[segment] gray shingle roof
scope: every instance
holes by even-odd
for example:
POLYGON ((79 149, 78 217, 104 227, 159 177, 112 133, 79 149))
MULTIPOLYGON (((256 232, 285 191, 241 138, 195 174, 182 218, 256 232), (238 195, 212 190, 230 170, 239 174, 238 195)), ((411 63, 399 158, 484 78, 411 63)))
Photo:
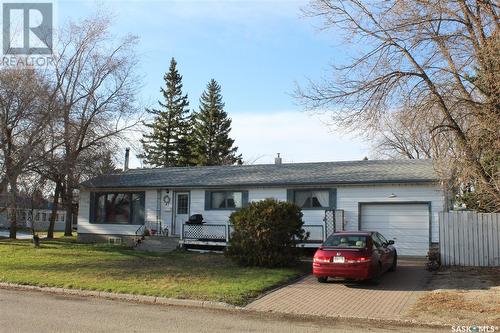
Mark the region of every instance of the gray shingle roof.
POLYGON ((367 161, 333 162, 303 163, 286 163, 279 165, 270 164, 258 165, 191 167, 158 168, 144 169, 132 169, 124 172, 97 177, 82 183, 81 186, 87 188, 153 188, 157 187, 168 188, 204 188, 242 186, 276 186, 285 185, 289 186, 314 185, 354 184, 395 183, 421 183, 436 182, 438 178, 430 160, 369 160, 367 161))

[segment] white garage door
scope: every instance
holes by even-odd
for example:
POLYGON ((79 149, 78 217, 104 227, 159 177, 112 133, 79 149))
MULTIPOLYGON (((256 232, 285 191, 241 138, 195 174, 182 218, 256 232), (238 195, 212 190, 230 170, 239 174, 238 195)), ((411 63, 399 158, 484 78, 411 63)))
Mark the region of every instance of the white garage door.
POLYGON ((426 256, 429 246, 429 212, 427 204, 361 204, 361 230, 370 231, 377 231, 387 238, 395 240, 395 246, 399 255, 426 256))

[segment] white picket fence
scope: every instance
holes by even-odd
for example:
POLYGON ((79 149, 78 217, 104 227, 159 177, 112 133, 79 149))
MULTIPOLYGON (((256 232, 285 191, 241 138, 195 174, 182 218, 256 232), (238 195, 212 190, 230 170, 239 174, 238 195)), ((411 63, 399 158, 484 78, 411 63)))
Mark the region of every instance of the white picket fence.
POLYGON ((500 266, 500 213, 480 213, 469 211, 452 211, 450 212, 443 212, 439 214, 440 238, 440 249, 441 261, 443 265, 448 266, 454 265, 461 266, 500 266))

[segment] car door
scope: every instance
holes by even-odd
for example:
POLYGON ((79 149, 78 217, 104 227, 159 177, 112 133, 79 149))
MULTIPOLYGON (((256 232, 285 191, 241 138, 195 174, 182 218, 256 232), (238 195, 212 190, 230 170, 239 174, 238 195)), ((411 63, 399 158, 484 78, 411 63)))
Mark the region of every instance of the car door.
POLYGON ((383 259, 384 270, 385 269, 387 269, 391 267, 393 260, 394 253, 394 249, 393 247, 389 245, 387 240, 384 236, 377 232, 376 235, 382 245, 383 259))
POLYGON ((384 256, 383 246, 381 242, 374 232, 371 236, 373 247, 374 258, 372 258, 372 260, 380 262, 382 265, 382 270, 384 270, 384 265, 385 265, 383 256, 384 256))

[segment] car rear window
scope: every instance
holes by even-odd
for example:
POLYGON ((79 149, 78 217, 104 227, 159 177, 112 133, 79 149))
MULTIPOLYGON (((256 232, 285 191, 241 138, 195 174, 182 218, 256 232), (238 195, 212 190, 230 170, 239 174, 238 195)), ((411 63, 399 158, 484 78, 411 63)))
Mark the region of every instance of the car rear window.
POLYGON ((323 245, 326 246, 345 248, 365 248, 367 243, 368 237, 364 235, 332 235, 325 241, 323 245))

